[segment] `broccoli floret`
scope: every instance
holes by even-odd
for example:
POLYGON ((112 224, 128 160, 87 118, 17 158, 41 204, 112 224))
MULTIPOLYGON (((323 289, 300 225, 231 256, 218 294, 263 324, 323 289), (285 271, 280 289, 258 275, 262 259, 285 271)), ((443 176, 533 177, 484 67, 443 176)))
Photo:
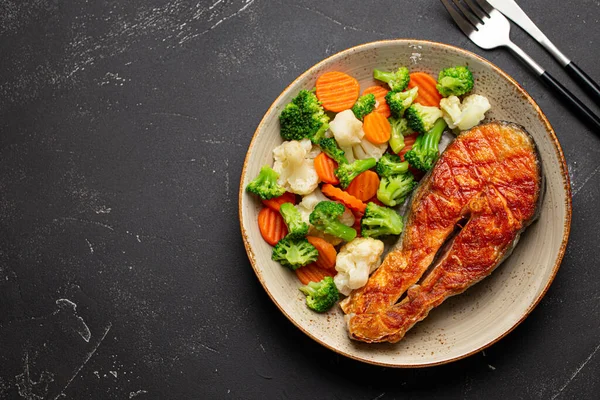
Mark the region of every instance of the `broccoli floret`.
POLYGON ((318 250, 305 239, 295 240, 284 238, 275 245, 272 252, 272 260, 280 262, 284 266, 292 270, 295 270, 301 267, 317 260, 318 256, 318 250))
POLYGON ((375 109, 376 101, 374 94, 370 93, 360 97, 357 101, 352 108, 352 110, 357 119, 363 120, 364 116, 370 113, 375 109))
POLYGON ((472 74, 468 67, 464 66, 458 66, 456 67, 448 68, 441 71, 438 76, 438 83, 436 87, 439 93, 444 97, 448 97, 452 95, 456 96, 460 96, 469 92, 473 89, 474 83, 474 79, 472 74))
POLYGON ((329 125, 329 118, 313 92, 306 90, 301 90, 297 96, 284 108, 279 117, 281 129, 280 133, 283 139, 288 140, 300 140, 308 137, 316 143, 322 138, 329 125))
POLYGON ((251 193, 258 195, 261 199, 266 200, 283 195, 286 191, 284 187, 280 186, 278 183, 279 174, 267 165, 262 167, 262 168, 258 176, 246 186, 246 190, 251 193))
POLYGON ((332 308, 335 303, 339 300, 339 292, 332 277, 328 276, 319 282, 311 282, 307 285, 300 288, 301 292, 306 295, 306 303, 309 308, 320 313, 325 312, 332 308))
POLYGON ((406 161, 403 162, 399 156, 394 154, 386 153, 382 157, 377 164, 376 171, 380 177, 386 177, 403 173, 408 170, 409 163, 406 161))
POLYGON ((388 206, 393 207, 399 204, 402 204, 417 184, 414 179, 414 177, 411 172, 407 171, 406 173, 381 178, 380 185, 377 192, 377 199, 388 206))
POLYGON ((298 209, 291 203, 283 203, 280 207, 280 212, 285 222, 288 229, 288 234, 286 237, 290 239, 299 239, 304 238, 307 234, 309 229, 309 225, 307 223, 303 222, 302 217, 298 209))
POLYGON ((392 91, 388 92, 385 98, 393 116, 399 118, 403 116, 407 108, 410 107, 413 102, 418 96, 418 87, 415 87, 407 91, 392 91))
POLYGON ((338 168, 335 170, 335 174, 340 181, 341 188, 347 188, 350 184, 354 178, 355 178, 361 173, 375 167, 377 162, 375 158, 371 158, 363 160, 355 160, 352 164, 345 163, 339 164, 338 168))
POLYGON ((335 202, 327 201, 320 201, 315 207, 309 217, 309 221, 315 228, 328 234, 333 235, 349 242, 355 238, 357 234, 356 230, 343 224, 338 218, 344 213, 345 209, 344 205, 335 202))
POLYGON ((388 121, 390 122, 392 129, 391 136, 389 142, 390 147, 394 153, 398 153, 405 147, 404 136, 414 133, 412 129, 408 127, 408 121, 404 118, 389 118, 388 121))
POLYGON ((443 115, 441 110, 436 107, 428 107, 417 103, 410 106, 406 111, 405 115, 409 127, 415 131, 423 134, 431 130, 438 119, 442 118, 443 115))
POLYGON ((393 72, 387 72, 375 69, 373 73, 374 79, 381 81, 386 82, 392 91, 401 91, 405 90, 408 86, 410 79, 410 73, 407 67, 400 67, 397 71, 393 72))
POLYGON ((361 235, 364 237, 377 237, 387 235, 398 235, 402 232, 403 226, 402 217, 394 210, 390 208, 380 206, 370 201, 367 205, 364 216, 361 220, 361 235))
POLYGON ((340 149, 335 139, 331 138, 325 138, 320 141, 319 145, 322 151, 339 164, 348 163, 348 161, 343 150, 340 149))
POLYGON ((437 160, 439 153, 438 147, 443 132, 447 125, 444 119, 440 119, 435 124, 431 130, 424 134, 418 136, 410 151, 407 152, 404 157, 409 163, 412 166, 423 171, 429 171, 437 160))

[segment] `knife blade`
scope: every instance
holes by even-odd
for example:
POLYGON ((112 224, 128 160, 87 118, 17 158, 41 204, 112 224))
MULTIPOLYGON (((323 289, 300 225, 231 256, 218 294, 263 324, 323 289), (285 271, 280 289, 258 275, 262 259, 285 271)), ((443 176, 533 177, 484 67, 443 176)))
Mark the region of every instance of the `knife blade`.
POLYGON ((563 67, 568 65, 571 62, 569 58, 564 55, 547 37, 535 24, 514 0, 487 0, 491 5, 519 26, 537 41, 559 61, 563 67))

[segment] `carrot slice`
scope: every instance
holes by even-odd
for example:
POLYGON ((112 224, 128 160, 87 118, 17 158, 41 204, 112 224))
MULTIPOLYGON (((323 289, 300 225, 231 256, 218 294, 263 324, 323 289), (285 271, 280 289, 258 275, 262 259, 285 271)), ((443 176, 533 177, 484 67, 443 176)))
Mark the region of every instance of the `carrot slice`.
POLYGON ((333 245, 325 240, 321 238, 312 236, 307 236, 306 238, 310 244, 312 244, 318 251, 319 255, 315 263, 318 266, 325 269, 334 269, 335 267, 337 252, 333 245))
POLYGON ((321 188, 322 193, 326 196, 333 200, 338 201, 342 203, 351 210, 361 212, 359 213, 364 213, 366 208, 366 204, 350 194, 340 189, 329 184, 324 184, 321 188))
POLYGON ((377 104, 377 106, 374 111, 379 113, 383 115, 388 119, 391 115, 391 111, 386 101, 385 97, 389 91, 385 88, 381 86, 372 86, 368 88, 363 91, 363 95, 370 94, 374 94, 377 104))
POLYGON ((351 195, 364 202, 376 195, 380 182, 380 180, 376 172, 369 170, 367 170, 356 177, 350 184, 346 190, 351 195))
POLYGON ((296 204, 296 195, 289 192, 287 192, 282 195, 268 200, 261 200, 264 205, 278 212, 280 208, 281 204, 288 202, 293 203, 291 204, 296 204))
POLYGON ((392 130, 391 125, 388 120, 383 114, 377 113, 370 113, 364 117, 364 121, 363 128, 365 134, 365 138, 372 143, 377 144, 382 144, 388 142, 391 136, 391 132, 392 130))
POLYGON ((324 74, 319 77, 316 82, 316 95, 318 99, 322 104, 325 109, 334 112, 340 112, 352 108, 359 96, 360 86, 358 81, 354 78, 344 73, 336 71, 332 71, 324 74))
POLYGON ((311 282, 319 282, 328 276, 332 277, 336 275, 336 270, 326 269, 322 268, 316 265, 316 263, 312 263, 295 270, 295 272, 300 281, 305 285, 311 282))
POLYGON ((339 184, 339 180, 335 174, 335 170, 338 166, 336 162, 324 153, 320 153, 314 160, 314 166, 318 176, 322 182, 328 183, 336 185, 339 184))
POLYGON ((398 154, 401 158, 402 161, 404 161, 404 156, 413 146, 418 136, 418 133, 413 133, 415 134, 408 135, 404 137, 404 140, 405 146, 398 154))
POLYGON ((288 234, 287 227, 280 213, 268 207, 264 207, 258 214, 258 221, 259 229, 264 240, 268 243, 273 246, 288 234))
POLYGON ((414 102, 426 106, 432 106, 439 107, 442 97, 436 89, 437 82, 435 78, 428 74, 423 72, 410 73, 410 79, 408 87, 410 89, 416 86, 419 88, 417 97, 414 102))

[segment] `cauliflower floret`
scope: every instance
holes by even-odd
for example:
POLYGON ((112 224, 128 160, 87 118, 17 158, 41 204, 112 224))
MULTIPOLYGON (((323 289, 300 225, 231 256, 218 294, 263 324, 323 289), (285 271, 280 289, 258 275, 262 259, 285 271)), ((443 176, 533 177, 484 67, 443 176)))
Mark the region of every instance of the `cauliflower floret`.
POLYGON ((309 224, 309 217, 312 212, 317 204, 322 201, 330 201, 326 196, 322 194, 321 190, 317 188, 313 192, 302 197, 301 201, 296 207, 300 213, 302 219, 305 223, 309 224))
POLYGON ((352 290, 357 289, 365 285, 371 272, 378 268, 381 262, 380 258, 384 250, 384 243, 379 240, 371 238, 357 238, 352 241, 344 245, 337 254, 335 268, 338 272, 334 278, 334 281, 340 293, 348 296, 352 290))
POLYGON ((378 161, 385 153, 388 147, 388 142, 379 145, 371 143, 370 141, 365 138, 363 138, 360 143, 352 146, 352 150, 353 156, 356 159, 362 160, 370 158, 374 158, 378 161))
POLYGON ((346 110, 337 114, 333 120, 329 123, 329 127, 334 136, 334 137, 338 144, 343 149, 360 143, 364 135, 364 131, 362 129, 362 122, 355 117, 354 113, 350 110, 346 110))
MULTIPOLYGON (((313 227, 309 221, 309 217, 317 204, 322 201, 332 201, 322 194, 321 190, 317 188, 311 193, 303 197, 300 203, 296 207, 300 213, 303 221, 309 225, 309 230, 308 235, 319 237, 325 240, 335 246, 341 243, 342 239, 332 235, 327 234, 313 227)), ((344 213, 340 218, 340 222, 348 226, 354 225, 355 217, 347 207, 344 213)))
POLYGON ((441 100, 440 105, 443 114, 443 118, 451 129, 457 128, 462 131, 470 129, 478 124, 485 118, 485 114, 491 107, 487 98, 480 95, 474 94, 464 98, 462 104, 457 96, 450 96, 441 100))
POLYGON ((273 168, 279 175, 278 183, 290 192, 302 195, 308 194, 317 188, 319 181, 318 176, 314 167, 314 160, 308 157, 312 150, 312 144, 309 139, 304 139, 300 141, 288 141, 284 142, 273 150, 274 162, 273 168))

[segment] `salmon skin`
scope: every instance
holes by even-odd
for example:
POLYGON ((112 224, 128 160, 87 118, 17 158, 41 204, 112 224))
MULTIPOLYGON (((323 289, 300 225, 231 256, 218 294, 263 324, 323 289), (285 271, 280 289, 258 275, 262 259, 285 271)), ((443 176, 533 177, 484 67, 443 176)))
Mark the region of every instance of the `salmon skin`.
POLYGON ((445 150, 434 167, 423 179, 413 195, 408 208, 405 229, 398 242, 364 287, 356 290, 340 304, 345 314, 350 338, 365 342, 396 342, 402 339, 407 331, 427 316, 430 311, 449 297, 461 293, 490 274, 512 251, 524 229, 537 217, 544 190, 544 181, 540 157, 533 139, 521 125, 496 120, 462 133, 445 150))

